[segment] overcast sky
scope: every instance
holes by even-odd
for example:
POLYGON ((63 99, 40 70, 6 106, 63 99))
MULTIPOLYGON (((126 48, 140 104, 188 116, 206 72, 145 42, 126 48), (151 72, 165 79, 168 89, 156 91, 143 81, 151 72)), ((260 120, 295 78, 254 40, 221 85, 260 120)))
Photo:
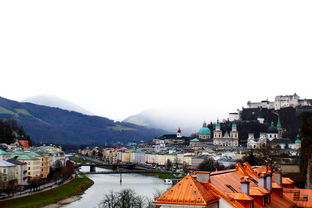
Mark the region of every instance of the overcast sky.
POLYGON ((0 1, 0 96, 16 100, 40 94, 52 94, 73 102, 97 114, 118 120, 147 109, 165 107, 205 108, 222 116, 246 105, 247 100, 258 101, 268 98, 273 99, 275 95, 296 93, 303 97, 311 98, 312 40, 312 1, 232 1, 215 1, 127 0, 98 1, 92 0, 56 0, 46 1, 18 0, 16 1, 0 1))

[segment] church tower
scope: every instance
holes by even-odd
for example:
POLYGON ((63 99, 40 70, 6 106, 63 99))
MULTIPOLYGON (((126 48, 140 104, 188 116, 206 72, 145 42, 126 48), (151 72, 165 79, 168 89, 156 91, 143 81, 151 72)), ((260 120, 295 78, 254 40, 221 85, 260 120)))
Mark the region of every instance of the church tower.
POLYGON ((233 122, 232 125, 232 129, 230 133, 230 137, 234 139, 238 139, 238 135, 237 126, 235 122, 233 122))
POLYGON ((177 132, 177 138, 181 138, 182 136, 182 132, 180 128, 179 128, 177 132))
POLYGON ((217 121, 217 122, 215 126, 214 136, 212 137, 217 138, 222 138, 222 135, 221 126, 218 120, 217 121))

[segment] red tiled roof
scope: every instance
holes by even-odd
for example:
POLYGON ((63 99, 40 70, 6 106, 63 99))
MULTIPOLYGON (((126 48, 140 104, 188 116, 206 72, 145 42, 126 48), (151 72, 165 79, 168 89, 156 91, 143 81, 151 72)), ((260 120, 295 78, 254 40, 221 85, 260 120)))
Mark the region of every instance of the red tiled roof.
POLYGON ((159 204, 175 204, 196 205, 207 205, 218 201, 218 197, 211 192, 211 191, 207 189, 200 183, 190 175, 187 175, 187 176, 174 186, 168 190, 154 201, 154 203, 159 204))
MULTIPOLYGON (((157 204, 173 204, 196 205, 207 205, 218 201, 218 198, 222 198, 234 207, 239 208, 245 207, 242 201, 250 201, 254 200, 254 208, 266 207, 277 208, 289 208, 296 207, 296 205, 290 201, 280 197, 275 193, 271 192, 263 187, 258 186, 258 172, 265 176, 272 173, 271 172, 270 168, 252 167, 247 163, 243 164, 236 164, 236 169, 232 170, 220 171, 210 173, 210 178, 209 183, 201 183, 196 180, 196 176, 188 175, 177 184, 167 191, 153 202, 157 204), (263 207, 259 200, 255 200, 254 197, 263 197, 270 194, 271 196, 271 202, 263 207), (242 186, 241 181, 249 182, 250 188, 249 195, 242 193, 242 186)), ((272 188, 282 188, 281 186, 274 182, 272 184, 272 188)), ((289 182, 287 178, 282 180, 289 182)))
POLYGON ((312 190, 310 189, 287 189, 285 188, 283 192, 283 196, 294 203, 299 207, 312 208, 312 190), (293 192, 297 192, 297 193, 299 197, 294 197, 295 193, 293 192), (306 195, 306 199, 305 197, 306 195))
POLYGON ((228 193, 229 197, 235 200, 244 201, 250 201, 254 200, 253 198, 248 195, 244 193, 229 193, 229 195, 228 193))
POLYGON ((289 178, 283 177, 282 180, 282 184, 290 185, 294 184, 294 181, 289 178))
POLYGON ((278 184, 274 182, 272 182, 272 188, 277 189, 283 189, 281 188, 283 187, 278 184))

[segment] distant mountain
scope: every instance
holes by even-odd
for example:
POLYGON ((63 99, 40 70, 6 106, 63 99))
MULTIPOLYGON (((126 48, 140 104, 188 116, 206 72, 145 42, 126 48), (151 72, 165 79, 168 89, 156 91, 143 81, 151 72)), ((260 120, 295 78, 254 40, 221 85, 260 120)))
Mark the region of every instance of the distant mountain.
POLYGON ((94 115, 94 114, 73 103, 55 96, 47 95, 37 95, 39 96, 34 96, 25 98, 22 102, 29 102, 34 104, 43 105, 51 107, 55 107, 66 110, 79 112, 80 113, 88 115, 94 115))
MULTIPOLYGON (((182 128, 182 134, 186 136, 192 133, 196 133, 201 127, 204 121, 208 122, 212 121, 216 121, 218 117, 216 111, 210 110, 206 108, 187 108, 165 108, 153 109, 147 110, 135 115, 130 116, 122 121, 126 122, 147 127, 164 129, 164 130, 172 132, 176 132, 178 128, 182 128)), ((225 115, 222 116, 225 117, 225 115)))
POLYGON ((79 113, 46 106, 29 103, 15 101, 0 97, 0 118, 14 118, 25 130, 27 135, 29 135, 33 141, 37 142, 50 143, 85 144, 111 144, 119 142, 126 142, 136 140, 149 140, 156 136, 167 133, 169 132, 163 130, 145 127, 123 122, 115 122, 107 118, 96 116, 90 116, 79 113))

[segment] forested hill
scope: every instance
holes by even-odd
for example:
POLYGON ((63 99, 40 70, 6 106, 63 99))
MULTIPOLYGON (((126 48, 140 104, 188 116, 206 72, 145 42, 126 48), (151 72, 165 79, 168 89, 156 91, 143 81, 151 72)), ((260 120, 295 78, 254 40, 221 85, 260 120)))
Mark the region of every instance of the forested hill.
POLYGON ((90 116, 72 111, 63 110, 58 108, 44 106, 23 102, 19 102, 0 97, 0 118, 11 118, 16 120, 19 125, 23 127, 32 140, 36 142, 50 143, 93 144, 113 144, 119 142, 126 142, 134 140, 149 140, 154 137, 168 132, 158 129, 154 129, 140 126, 123 122, 115 122, 107 118, 96 116, 90 116))
POLYGON ((9 143, 7 144, 13 143, 15 142, 16 136, 27 136, 25 133, 23 128, 19 126, 18 125, 16 121, 12 119, 3 119, 1 120, 0 121, 0 143, 9 143))

